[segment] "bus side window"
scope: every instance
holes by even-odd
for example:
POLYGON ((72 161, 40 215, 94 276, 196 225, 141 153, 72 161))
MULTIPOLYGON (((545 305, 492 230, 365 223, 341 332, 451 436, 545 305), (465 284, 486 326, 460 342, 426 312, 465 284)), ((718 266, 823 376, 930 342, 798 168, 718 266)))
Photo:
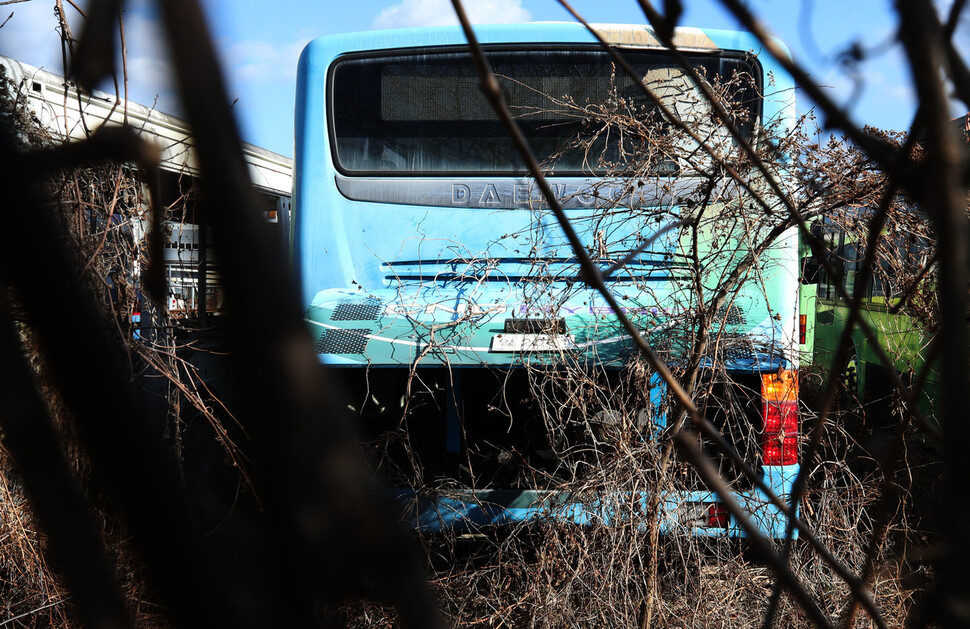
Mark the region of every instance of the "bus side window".
POLYGON ((844 260, 842 256, 842 249, 844 234, 842 230, 832 223, 827 223, 822 227, 821 236, 824 248, 828 251, 827 261, 835 276, 830 275, 823 265, 820 271, 818 295, 820 299, 831 301, 836 300, 838 294, 835 288, 835 284, 839 277, 844 276, 844 260))
POLYGON ((842 261, 842 283, 849 298, 853 298, 856 279, 860 265, 860 261, 857 248, 855 242, 845 242, 845 235, 842 231, 841 235, 843 243, 839 250, 839 256, 842 261))
MULTIPOLYGON (((816 255, 813 253, 801 259, 801 274, 800 281, 802 285, 817 284, 821 282, 822 265, 816 255)), ((822 239, 822 228, 820 224, 816 223, 811 226, 811 237, 813 241, 822 239)))
MULTIPOLYGON (((890 260, 884 255, 877 257, 873 271, 871 281, 870 299, 879 302, 885 301, 888 304, 891 291, 889 286, 887 280, 892 272, 890 260)), ((892 255, 898 255, 900 251, 895 251, 892 255)))

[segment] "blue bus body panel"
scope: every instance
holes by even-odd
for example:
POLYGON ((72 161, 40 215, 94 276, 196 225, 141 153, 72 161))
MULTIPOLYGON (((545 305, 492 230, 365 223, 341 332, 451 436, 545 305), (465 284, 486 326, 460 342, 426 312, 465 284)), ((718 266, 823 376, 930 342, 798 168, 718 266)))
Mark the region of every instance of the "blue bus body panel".
MULTIPOLYGON (((329 70, 336 59, 350 53, 467 45, 459 27, 439 27, 336 35, 311 41, 300 58, 297 83, 293 207, 293 259, 321 363, 365 367, 407 367, 417 364, 461 367, 510 367, 537 362, 622 367, 635 350, 602 297, 579 281, 577 263, 549 209, 438 207, 350 200, 338 190, 327 123, 329 70), (565 330, 560 351, 509 351, 504 343, 506 319, 563 319, 565 330)), ((761 290, 741 291, 735 304, 746 316, 745 322, 725 325, 724 331, 758 341, 750 355, 729 358, 728 370, 764 373, 793 365, 785 353, 797 333, 797 239, 792 232, 764 256, 776 269, 769 300, 761 290)), ((414 492, 403 492, 413 524, 425 528, 517 521, 556 517, 582 523, 611 521, 599 503, 546 498, 534 492, 511 502, 494 494, 466 498, 415 498, 414 492)), ((641 259, 612 278, 610 287, 624 311, 651 341, 663 342, 670 324, 682 316, 672 299, 684 279, 674 257, 677 242, 660 237, 641 259)), ((573 23, 481 25, 474 28, 481 44, 597 44, 583 26, 573 23)), ((765 73, 763 117, 789 129, 795 122, 793 85, 775 61, 765 55, 758 58, 765 73)), ((736 495, 765 535, 783 538, 786 522, 758 493, 736 495)), ((762 46, 751 34, 707 29, 702 31, 719 49, 760 53, 762 46)), ((608 230, 630 234, 632 248, 653 230, 633 214, 611 217, 608 230)), ((603 225, 589 219, 596 209, 567 209, 583 241, 593 247, 603 225)), ((764 478, 777 494, 788 495, 798 465, 764 468, 764 478)), ((669 513, 676 513, 679 504, 717 502, 708 492, 690 492, 663 497, 669 513)), ((697 535, 744 535, 733 518, 727 528, 696 529, 697 535)), ((454 185, 486 186, 497 178, 463 177, 454 185)), ((526 178, 508 178, 525 187, 533 184, 526 178)), ((667 517, 663 527, 672 528, 677 523, 667 517)))
MULTIPOLYGON (((494 253, 489 247, 501 233, 515 233, 530 227, 529 217, 451 208, 428 208, 418 212, 414 206, 355 202, 340 194, 333 182, 337 174, 332 162, 330 140, 325 122, 327 109, 327 75, 332 62, 348 52, 402 49, 407 47, 458 46, 466 44, 463 33, 456 26, 423 29, 407 29, 332 36, 313 40, 302 53, 298 71, 295 142, 296 166, 294 182, 294 258, 298 263, 304 302, 309 305, 321 289, 333 288, 374 290, 384 283, 373 256, 400 257, 407 252, 401 247, 419 248, 416 235, 422 233, 422 225, 448 224, 445 232, 429 240, 445 252, 422 251, 422 260, 486 255, 499 259, 509 248, 505 242, 494 253), (328 210, 313 216, 302 210, 307 199, 328 210), (364 242, 370 251, 361 251, 364 242)), ((583 26, 573 23, 548 23, 544 24, 484 25, 475 28, 481 43, 596 43, 583 26)), ((765 118, 781 118, 787 127, 794 119, 794 92, 770 59, 760 59, 766 74, 773 76, 765 107, 765 118)), ((760 44, 750 34, 726 31, 704 30, 712 42, 723 49, 760 52, 760 44)), ((559 234, 548 215, 544 218, 546 233, 559 234)))

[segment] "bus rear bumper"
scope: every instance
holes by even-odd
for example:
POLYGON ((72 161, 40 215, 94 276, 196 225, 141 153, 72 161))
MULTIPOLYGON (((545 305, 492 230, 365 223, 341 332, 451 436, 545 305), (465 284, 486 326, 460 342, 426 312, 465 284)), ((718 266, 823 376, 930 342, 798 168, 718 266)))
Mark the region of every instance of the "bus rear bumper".
MULTIPOLYGON (((651 494, 646 492, 579 495, 567 491, 545 490, 456 490, 432 494, 405 489, 391 491, 402 507, 404 520, 414 529, 430 532, 446 531, 473 532, 484 527, 534 522, 560 522, 583 526, 620 526, 633 524, 647 532, 651 519, 651 494)), ((661 533, 667 535, 690 535, 708 537, 748 537, 748 533, 735 516, 729 513, 718 495, 708 491, 674 491, 661 493, 656 520, 661 533)), ((741 506, 755 530, 769 538, 784 539, 788 520, 781 511, 758 491, 746 492, 732 492, 732 498, 741 506)), ((783 486, 772 489, 790 490, 798 465, 768 470, 766 480, 785 481, 783 486)), ((775 492, 787 500, 788 491, 775 492)))

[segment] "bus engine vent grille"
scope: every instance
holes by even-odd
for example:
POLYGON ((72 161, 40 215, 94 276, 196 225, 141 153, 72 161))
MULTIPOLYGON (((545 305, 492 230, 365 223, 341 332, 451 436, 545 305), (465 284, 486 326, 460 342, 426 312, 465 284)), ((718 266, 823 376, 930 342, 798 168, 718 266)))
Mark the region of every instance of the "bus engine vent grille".
POLYGON ((369 298, 362 300, 345 300, 338 303, 330 316, 330 320, 335 321, 353 321, 376 320, 380 314, 381 310, 381 300, 374 298, 369 298))
POLYGON ((315 343, 315 352, 321 354, 362 354, 366 347, 368 339, 367 335, 372 331, 368 329, 327 329, 315 343))
POLYGON ((753 346, 749 339, 743 337, 730 335, 723 335, 721 340, 723 357, 728 361, 749 360, 755 359, 755 354, 753 346))
POLYGON ((717 318, 728 325, 742 325, 746 323, 746 320, 743 312, 737 305, 732 305, 729 307, 722 306, 717 313, 717 318))

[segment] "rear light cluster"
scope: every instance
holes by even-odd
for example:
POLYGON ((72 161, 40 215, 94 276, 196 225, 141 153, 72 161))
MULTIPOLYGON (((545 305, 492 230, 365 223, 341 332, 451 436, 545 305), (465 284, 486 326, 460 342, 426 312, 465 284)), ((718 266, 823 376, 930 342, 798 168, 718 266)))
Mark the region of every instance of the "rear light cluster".
POLYGON ((780 372, 762 375, 762 407, 763 429, 761 440, 763 465, 791 465, 798 463, 798 389, 797 372, 789 370, 784 370, 780 372))
POLYGON ((727 528, 729 521, 729 513, 724 505, 719 503, 709 503, 707 510, 707 528, 727 528))
POLYGON ((730 521, 730 516, 726 507, 721 502, 687 502, 678 506, 678 515, 680 523, 688 528, 717 529, 725 529, 729 527, 730 521))

